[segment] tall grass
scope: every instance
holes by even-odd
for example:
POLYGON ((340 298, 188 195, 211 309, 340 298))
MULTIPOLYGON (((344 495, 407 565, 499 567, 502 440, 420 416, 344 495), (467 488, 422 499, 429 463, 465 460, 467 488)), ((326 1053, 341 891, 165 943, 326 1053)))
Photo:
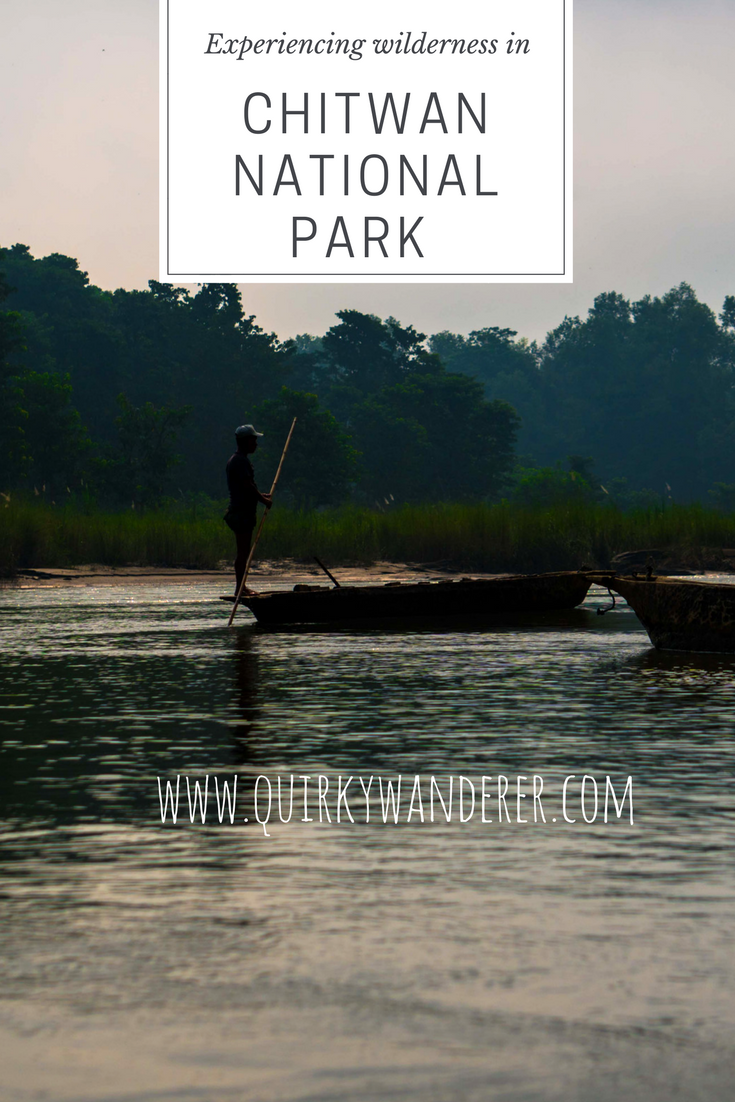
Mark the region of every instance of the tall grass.
MULTIPOLYGON (((693 550, 703 547, 735 547, 735 517, 696 505, 628 513, 610 507, 575 504, 534 510, 505 502, 498 505, 460 505, 406 506, 384 513, 352 507, 305 513, 275 507, 265 526, 258 557, 310 559, 315 553, 329 563, 367 563, 379 560, 444 563, 456 569, 518 571, 604 566, 619 551, 646 548, 693 550)), ((117 566, 127 564, 185 566, 207 570, 232 557, 234 538, 221 519, 223 509, 180 511, 105 513, 12 501, 0 511, 0 576, 10 576, 19 568, 65 566, 95 563, 117 566)))

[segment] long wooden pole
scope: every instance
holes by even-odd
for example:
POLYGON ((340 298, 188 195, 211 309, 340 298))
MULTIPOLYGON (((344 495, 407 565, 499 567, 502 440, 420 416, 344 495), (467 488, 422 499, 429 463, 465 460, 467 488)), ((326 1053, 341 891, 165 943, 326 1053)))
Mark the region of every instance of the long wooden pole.
MULTIPOLYGON (((256 547, 260 537, 265 520, 270 510, 267 508, 262 515, 255 539, 250 550, 242 580, 239 586, 228 623, 228 627, 231 627, 245 584, 256 547)), ((290 429, 272 485, 270 493, 272 497, 276 487, 297 419, 294 418, 290 429)))

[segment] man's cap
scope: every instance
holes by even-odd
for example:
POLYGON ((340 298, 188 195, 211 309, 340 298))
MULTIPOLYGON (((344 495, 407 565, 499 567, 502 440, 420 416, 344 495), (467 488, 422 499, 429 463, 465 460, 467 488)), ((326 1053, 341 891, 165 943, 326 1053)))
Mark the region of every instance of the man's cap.
POLYGON ((236 437, 261 437, 263 434, 257 431, 252 424, 240 425, 235 431, 236 437))

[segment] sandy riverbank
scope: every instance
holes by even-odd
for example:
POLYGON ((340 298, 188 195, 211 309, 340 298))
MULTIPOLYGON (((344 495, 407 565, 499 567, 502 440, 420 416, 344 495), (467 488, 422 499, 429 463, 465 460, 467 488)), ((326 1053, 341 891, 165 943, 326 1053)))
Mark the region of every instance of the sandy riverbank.
MULTIPOLYGON (((20 569, 14 577, 0 580, 0 588, 33 588, 150 585, 190 585, 221 581, 224 590, 229 591, 234 582, 234 571, 227 566, 212 571, 180 567, 127 565, 116 567, 99 564, 87 564, 74 567, 20 569)), ((381 561, 368 565, 342 565, 329 568, 340 584, 368 584, 399 580, 406 581, 471 576, 477 578, 497 577, 499 572, 459 571, 448 562, 422 563, 401 563, 381 561)), ((328 580, 316 564, 290 559, 266 560, 253 566, 250 577, 253 588, 265 588, 286 578, 290 584, 328 580)), ((694 556, 671 556, 656 564, 656 572, 663 575, 680 576, 713 574, 721 576, 735 573, 735 560, 701 557, 698 563, 694 556)), ((618 556, 611 568, 624 574, 645 569, 645 551, 618 556)))
MULTIPOLYGON (((14 578, 3 580, 2 585, 11 588, 40 588, 73 586, 193 584, 222 581, 223 587, 229 590, 234 580, 233 569, 203 570, 168 567, 136 566, 112 567, 96 563, 74 567, 44 568, 20 570, 14 578)), ((421 579, 452 576, 454 572, 443 571, 440 565, 380 562, 367 566, 342 566, 333 568, 332 573, 342 584, 421 579)), ((291 560, 263 561, 253 566, 250 576, 253 587, 265 586, 285 576, 295 584, 302 581, 326 580, 325 574, 315 565, 291 560)), ((493 576, 472 571, 472 577, 493 576)))

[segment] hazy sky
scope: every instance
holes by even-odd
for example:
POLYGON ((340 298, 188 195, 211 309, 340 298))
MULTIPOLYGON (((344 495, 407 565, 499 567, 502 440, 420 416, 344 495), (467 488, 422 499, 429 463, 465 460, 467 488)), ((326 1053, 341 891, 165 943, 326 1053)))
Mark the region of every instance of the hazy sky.
MULTIPOLYGON (((541 337, 567 314, 584 314, 599 292, 614 289, 630 297, 661 293, 685 279, 718 312, 725 295, 735 293, 735 47, 735 0, 575 0, 575 281, 573 285, 243 285, 244 306, 265 328, 285 337, 301 332, 322 333, 333 321, 335 311, 346 306, 397 318, 429 333, 448 328, 460 332, 491 325, 509 326, 530 337, 541 337)), ((59 251, 76 257, 93 282, 107 289, 143 287, 158 274, 158 0, 0 0, 0 244, 26 243, 37 256, 59 251)))

